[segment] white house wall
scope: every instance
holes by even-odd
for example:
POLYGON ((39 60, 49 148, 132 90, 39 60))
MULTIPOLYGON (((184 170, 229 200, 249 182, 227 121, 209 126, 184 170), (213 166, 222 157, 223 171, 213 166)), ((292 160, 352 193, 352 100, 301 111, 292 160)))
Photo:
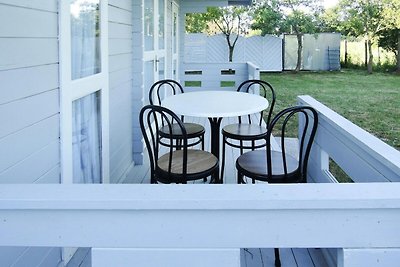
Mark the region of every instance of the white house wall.
POLYGON ((133 43, 132 39, 133 23, 132 11, 133 7, 131 0, 109 0, 109 65, 110 97, 109 99, 110 111, 110 181, 114 183, 123 179, 128 167, 133 163, 132 154, 132 96, 133 80, 132 76, 133 66, 133 43))
MULTIPOLYGON (((59 118, 60 106, 59 102, 58 47, 58 6, 56 0, 43 0, 39 1, 21 0, 0 0, 0 55, 0 184, 9 183, 60 183, 59 118)), ((0 266, 57 266, 61 259, 61 252, 60 248, 0 247, 0 266)))
MULTIPOLYGON (((0 0, 0 70, 0 183, 60 183, 60 109, 59 85, 58 0, 0 0)), ((109 0, 109 51, 110 107, 110 182, 119 182, 132 163, 132 122, 133 54, 132 32, 133 28, 133 5, 131 0, 109 0)), ((61 250, 58 248, 0 247, 0 266, 56 266, 61 260, 61 250)))

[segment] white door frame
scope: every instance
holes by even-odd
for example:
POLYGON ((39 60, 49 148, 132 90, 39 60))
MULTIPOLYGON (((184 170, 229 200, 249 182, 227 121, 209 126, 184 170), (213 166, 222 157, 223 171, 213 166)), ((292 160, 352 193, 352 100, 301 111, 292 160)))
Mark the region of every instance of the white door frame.
POLYGON ((65 184, 73 183, 72 121, 72 105, 73 101, 95 92, 99 92, 101 101, 101 149, 102 183, 109 183, 110 179, 109 174, 109 82, 108 59, 108 0, 100 0, 100 30, 101 68, 101 72, 81 79, 72 80, 71 71, 71 43, 70 0, 59 0, 59 30, 60 80, 60 125, 61 147, 61 182, 65 184))
MULTIPOLYGON (((109 101, 108 54, 108 0, 100 0, 100 27, 101 37, 100 41, 101 57, 101 69, 100 73, 79 79, 72 80, 71 61, 71 41, 70 0, 59 0, 59 53, 60 61, 59 65, 60 75, 60 131, 61 177, 61 183, 66 184, 73 184, 73 159, 72 136, 72 105, 73 101, 95 92, 100 92, 101 118, 101 149, 102 183, 109 183, 109 101)), ((66 247, 62 249, 62 261, 65 266, 70 260, 78 248, 66 247)))
POLYGON ((171 66, 171 75, 172 79, 177 80, 179 80, 179 43, 180 41, 179 36, 180 38, 179 29, 179 7, 177 3, 175 1, 171 1, 171 27, 172 25, 171 34, 171 66), (176 71, 174 74, 174 64, 176 64, 176 71), (176 21, 174 21, 175 17, 174 17, 176 14, 176 21), (174 34, 174 30, 175 32, 175 37, 174 34), (173 24, 176 23, 176 25, 173 24))
MULTIPOLYGON (((148 51, 144 50, 143 58, 144 62, 153 61, 154 82, 159 79, 159 73, 158 71, 160 67, 159 65, 160 59, 164 59, 164 65, 163 67, 165 71, 166 61, 166 32, 167 34, 166 27, 167 27, 166 20, 167 15, 166 0, 164 0, 164 45, 163 49, 159 49, 159 38, 158 34, 159 30, 159 0, 149 0, 153 1, 153 5, 154 9, 153 11, 154 17, 153 15, 153 20, 154 30, 153 28, 154 37, 153 39, 154 49, 148 51)), ((145 3, 142 7, 145 8, 145 3)))

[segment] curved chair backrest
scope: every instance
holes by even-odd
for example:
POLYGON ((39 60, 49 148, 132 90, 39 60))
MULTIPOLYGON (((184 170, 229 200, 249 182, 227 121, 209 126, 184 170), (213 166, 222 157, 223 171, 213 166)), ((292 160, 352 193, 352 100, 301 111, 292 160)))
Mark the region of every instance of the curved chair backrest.
POLYGON ((152 105, 161 105, 162 100, 167 92, 169 91, 170 92, 174 95, 178 93, 184 93, 183 87, 176 81, 174 80, 168 79, 164 79, 166 80, 161 80, 154 83, 150 89, 149 94, 149 103, 152 105))
MULTIPOLYGON (((267 126, 269 125, 272 116, 272 112, 275 104, 276 98, 275 92, 271 84, 265 81, 252 79, 253 80, 248 80, 241 83, 238 88, 236 92, 244 92, 249 93, 251 88, 252 89, 256 92, 260 91, 260 95, 267 99, 268 96, 272 97, 269 100, 268 114, 266 122, 267 126)), ((264 111, 261 111, 261 113, 259 125, 261 125, 262 124, 264 111)), ((249 122, 251 123, 250 114, 248 117, 249 122)), ((239 117, 239 123, 241 123, 241 117, 239 117)))
POLYGON ((298 182, 306 182, 308 160, 318 124, 318 114, 314 108, 307 106, 294 106, 280 111, 272 120, 268 128, 267 137, 267 161, 268 175, 272 176, 271 142, 270 144, 272 135, 278 126, 281 126, 280 132, 281 138, 282 159, 285 176, 287 176, 287 167, 285 141, 286 134, 288 129, 287 128, 289 121, 293 121, 297 122, 298 117, 298 127, 299 148, 297 174, 298 182), (300 116, 295 116, 297 114, 300 116))
MULTIPOLYGON (((169 146, 166 148, 169 154, 168 171, 168 175, 161 179, 168 180, 173 180, 171 176, 172 162, 172 155, 175 147, 173 144, 174 140, 172 138, 172 127, 179 127, 182 134, 181 144, 182 150, 182 161, 183 165, 182 170, 182 177, 186 177, 187 171, 187 149, 188 145, 187 140, 187 132, 182 122, 178 116, 170 110, 161 106, 151 105, 146 105, 141 109, 139 117, 140 127, 145 141, 149 156, 151 173, 151 183, 155 183, 160 177, 156 177, 156 170, 159 169, 158 162, 160 146, 161 142, 160 131, 161 126, 167 127, 169 130, 169 138, 163 137, 163 143, 169 142, 169 146)), ((181 183, 185 181, 177 181, 181 183)))

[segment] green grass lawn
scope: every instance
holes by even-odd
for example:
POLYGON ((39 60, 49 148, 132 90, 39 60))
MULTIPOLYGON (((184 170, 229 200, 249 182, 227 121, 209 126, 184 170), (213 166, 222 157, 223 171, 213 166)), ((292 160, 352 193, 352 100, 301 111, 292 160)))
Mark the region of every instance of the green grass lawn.
POLYGON ((327 106, 340 114, 362 128, 371 133, 390 145, 400 150, 400 76, 381 73, 375 73, 371 75, 366 74, 366 71, 358 70, 349 70, 345 69, 339 72, 304 72, 296 74, 290 73, 262 73, 261 78, 271 83, 276 91, 277 99, 275 112, 295 104, 297 95, 310 95, 327 106))

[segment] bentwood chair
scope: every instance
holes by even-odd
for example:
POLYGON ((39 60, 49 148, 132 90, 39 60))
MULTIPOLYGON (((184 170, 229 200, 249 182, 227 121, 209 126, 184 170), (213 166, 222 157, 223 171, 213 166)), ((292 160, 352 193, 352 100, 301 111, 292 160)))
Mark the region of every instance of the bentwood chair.
POLYGON ((188 149, 188 135, 185 126, 177 115, 170 110, 161 106, 147 105, 141 109, 139 120, 141 129, 148 151, 150 161, 151 179, 151 183, 186 183, 200 179, 204 180, 209 176, 215 174, 219 171, 219 163, 217 158, 212 154, 202 150, 192 149, 188 149), (180 131, 182 146, 178 151, 173 144, 173 131, 180 131), (160 129, 163 129, 169 138, 161 138, 160 129), (160 153, 160 149, 164 149, 164 153, 160 153), (162 144, 160 139, 164 139, 162 144), (167 146, 163 146, 166 142, 167 146))
MULTIPOLYGON (((181 93, 184 93, 183 87, 176 81, 168 79, 164 79, 166 80, 161 80, 153 84, 149 92, 149 101, 151 105, 161 105, 162 101, 166 95, 173 95, 181 93)), ((204 149, 204 139, 205 129, 202 125, 194 123, 183 123, 187 133, 187 138, 191 140, 196 139, 187 144, 189 146, 194 146, 200 143, 203 151, 204 149)), ((162 124, 160 130, 160 137, 167 138, 171 137, 175 140, 174 144, 170 144, 178 147, 179 149, 181 145, 182 135, 179 125, 172 125, 172 132, 170 133, 166 126, 162 124), (171 134, 171 136, 168 135, 171 134)), ((165 142, 160 143, 166 146, 168 145, 165 142)), ((185 117, 181 116, 182 123, 185 117)))
MULTIPOLYGON (((266 136, 266 150, 258 150, 247 152, 240 156, 236 162, 236 167, 238 172, 237 183, 245 183, 244 176, 251 178, 253 184, 257 180, 272 183, 302 183, 306 182, 308 159, 317 128, 318 122, 318 114, 312 107, 304 106, 297 106, 288 108, 278 113, 272 120, 269 126, 266 136), (298 124, 300 128, 298 132, 299 144, 298 155, 290 155, 286 153, 285 139, 288 123, 292 127, 296 122, 297 117, 300 123, 298 124), (273 137, 272 134, 276 128, 280 128, 281 147, 281 151, 272 151, 270 142, 273 137)), ((280 267, 279 249, 275 248, 275 266, 280 267)))
POLYGON ((248 80, 241 83, 236 92, 242 92, 251 93, 251 91, 258 93, 265 98, 269 98, 270 101, 269 106, 267 111, 261 111, 259 115, 258 121, 252 120, 251 115, 238 117, 238 123, 226 125, 222 130, 223 143, 222 152, 221 180, 223 179, 225 162, 226 145, 241 149, 239 154, 243 154, 243 149, 252 149, 252 150, 266 146, 265 142, 259 142, 256 144, 257 141, 263 141, 265 135, 271 118, 276 98, 275 92, 271 84, 265 81, 259 80, 248 80), (263 117, 265 112, 267 112, 266 122, 263 117), (245 144, 245 142, 250 142, 250 144, 245 144), (266 125, 262 125, 264 121, 266 125))

